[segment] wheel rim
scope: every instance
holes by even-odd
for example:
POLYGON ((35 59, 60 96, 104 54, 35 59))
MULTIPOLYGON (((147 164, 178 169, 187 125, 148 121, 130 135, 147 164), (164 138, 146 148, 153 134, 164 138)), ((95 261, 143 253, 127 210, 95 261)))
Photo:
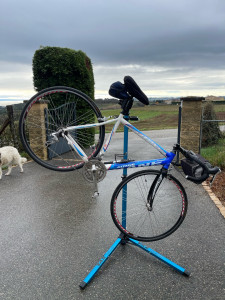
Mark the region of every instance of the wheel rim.
POLYGON ((70 144, 69 146, 65 136, 70 134, 89 158, 96 156, 100 149, 104 138, 104 129, 102 126, 93 128, 74 130, 67 132, 67 127, 70 126, 96 123, 101 116, 100 112, 94 103, 84 94, 75 90, 62 87, 56 87, 44 90, 33 97, 26 105, 21 115, 20 126, 21 139, 25 148, 30 156, 38 163, 47 168, 59 171, 68 171, 77 169, 83 166, 83 161, 70 144))
POLYGON ((187 209, 187 201, 185 192, 179 182, 175 178, 171 177, 163 180, 164 181, 157 192, 156 196, 153 203, 153 209, 149 209, 147 201, 147 195, 151 184, 158 173, 153 173, 141 171, 138 176, 133 175, 128 177, 126 181, 120 185, 119 185, 112 198, 111 208, 111 212, 113 220, 118 229, 128 236, 141 241, 152 241, 164 238, 174 232, 182 223, 185 217, 187 209), (126 195, 127 199, 126 206, 126 215, 123 211, 122 205, 123 189, 126 185, 126 195))

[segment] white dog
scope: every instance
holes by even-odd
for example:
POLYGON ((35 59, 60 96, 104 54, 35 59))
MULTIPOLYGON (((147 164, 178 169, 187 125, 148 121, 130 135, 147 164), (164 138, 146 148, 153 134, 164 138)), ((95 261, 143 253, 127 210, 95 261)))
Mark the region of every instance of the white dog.
POLYGON ((12 165, 18 165, 20 168, 21 172, 23 172, 23 169, 22 164, 26 162, 28 160, 25 158, 21 157, 17 149, 11 146, 7 146, 0 148, 0 180, 2 177, 2 167, 4 167, 8 166, 8 172, 4 175, 10 175, 12 169, 12 165))

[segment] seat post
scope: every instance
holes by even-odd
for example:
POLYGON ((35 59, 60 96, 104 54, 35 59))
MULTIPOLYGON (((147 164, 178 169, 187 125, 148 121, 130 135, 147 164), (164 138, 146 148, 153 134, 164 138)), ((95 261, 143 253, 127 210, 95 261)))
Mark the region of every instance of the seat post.
POLYGON ((131 98, 123 100, 121 104, 122 110, 122 114, 125 116, 129 116, 129 112, 133 105, 133 98, 131 98))

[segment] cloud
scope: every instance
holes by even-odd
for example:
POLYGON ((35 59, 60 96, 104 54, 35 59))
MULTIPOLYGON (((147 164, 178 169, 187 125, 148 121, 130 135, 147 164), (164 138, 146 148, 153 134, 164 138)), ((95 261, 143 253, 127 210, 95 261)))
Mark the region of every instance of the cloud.
POLYGON ((207 74, 205 69, 198 68, 194 70, 189 67, 159 67, 156 65, 149 66, 137 65, 125 65, 116 67, 112 66, 98 66, 95 71, 95 81, 102 84, 98 86, 96 93, 99 95, 103 93, 98 91, 101 89, 108 91, 109 87, 113 82, 118 80, 122 82, 124 75, 131 75, 145 92, 149 97, 154 96, 167 96, 165 95, 184 96, 197 95, 206 96, 210 94, 219 95, 225 95, 225 70, 221 70, 207 69, 207 74))
POLYGON ((97 90, 107 90, 113 79, 118 80, 123 76, 127 74, 133 75, 146 88, 150 85, 157 91, 166 89, 175 91, 180 89, 185 90, 189 88, 200 89, 212 89, 224 91, 223 76, 225 53, 225 0, 172 0, 132 0, 128 1, 120 0, 107 1, 103 0, 66 0, 62 3, 58 0, 32 0, 8 0, 1 3, 0 34, 1 38, 0 49, 0 93, 19 91, 33 91, 32 80, 32 59, 35 51, 42 45, 66 47, 86 52, 93 62, 97 90), (218 73, 218 77, 211 81, 212 75, 218 73))

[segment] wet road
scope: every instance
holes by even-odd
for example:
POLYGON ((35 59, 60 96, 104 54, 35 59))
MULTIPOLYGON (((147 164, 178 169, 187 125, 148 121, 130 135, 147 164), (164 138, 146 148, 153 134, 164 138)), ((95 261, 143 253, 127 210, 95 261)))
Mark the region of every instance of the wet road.
MULTIPOLYGON (((100 196, 96 199, 92 199, 93 186, 85 182, 80 171, 62 173, 50 171, 32 162, 24 165, 24 174, 20 174, 17 168, 12 170, 12 176, 4 176, 0 183, 1 190, 0 195, 0 257, 1 263, 0 284, 0 299, 118 299, 205 299, 224 299, 224 285, 225 265, 224 240, 225 224, 224 219, 201 185, 195 185, 186 181, 176 173, 186 189, 189 200, 188 214, 182 226, 173 234, 164 240, 145 244, 190 271, 192 275, 188 278, 183 276, 137 247, 129 245, 119 246, 102 268, 99 273, 83 292, 79 287, 80 283, 117 238, 119 233, 111 220, 109 207, 111 196, 115 188, 120 181, 121 171, 114 171, 108 172, 106 178, 99 185, 100 196)), ((153 131, 150 136, 167 149, 171 148, 176 139, 176 130, 153 131)), ((137 157, 140 149, 151 158, 155 158, 156 152, 146 148, 131 135, 129 145, 131 154, 137 157)), ((119 153, 123 137, 120 133, 112 143, 111 150, 107 155, 109 159, 115 151, 119 153)))

